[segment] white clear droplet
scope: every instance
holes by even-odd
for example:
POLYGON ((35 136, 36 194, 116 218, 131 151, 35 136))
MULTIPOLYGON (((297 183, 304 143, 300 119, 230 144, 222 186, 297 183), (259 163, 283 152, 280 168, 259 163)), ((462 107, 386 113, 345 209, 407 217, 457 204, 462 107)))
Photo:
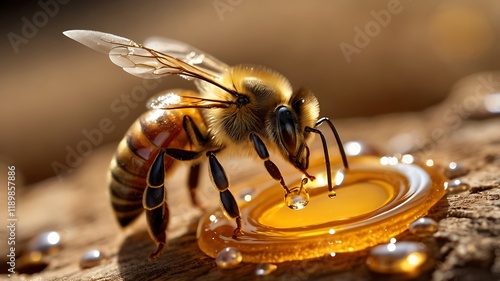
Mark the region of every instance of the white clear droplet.
POLYGON ((40 253, 43 255, 53 255, 60 251, 62 246, 61 237, 59 233, 55 231, 51 231, 49 232, 45 232, 41 233, 32 239, 28 244, 28 251, 32 253, 40 253))
POLYGON ((255 270, 255 274, 258 276, 263 276, 268 275, 275 271, 277 269, 277 265, 274 264, 264 263, 263 264, 259 264, 255 270))
POLYGON ((447 178, 452 179, 462 176, 468 173, 468 169, 467 169, 461 165, 455 162, 450 162, 446 168, 445 169, 444 173, 447 178))
POLYGON ((80 265, 80 268, 84 269, 94 267, 103 263, 107 260, 107 256, 100 251, 96 249, 94 249, 88 251, 82 255, 79 265, 80 265))
POLYGON ((431 236, 438 231, 438 223, 432 219, 430 218, 423 217, 418 219, 409 225, 409 232, 417 236, 422 237, 431 236))
POLYGON ((466 183, 461 181, 461 180, 456 179, 446 182, 445 183, 445 189, 448 195, 452 195, 467 191, 470 187, 470 185, 466 183))
POLYGON ((396 274, 418 272, 419 268, 424 264, 427 259, 427 249, 424 244, 416 242, 398 242, 396 243, 392 243, 379 245, 372 248, 366 261, 367 266, 373 271, 375 272, 387 274, 396 274))
POLYGON ((216 258, 216 263, 219 268, 225 268, 223 269, 232 268, 238 265, 242 260, 242 255, 240 251, 236 248, 232 247, 227 247, 220 251, 216 258))
POLYGON ((299 187, 295 187, 289 190, 291 191, 285 195, 285 202, 287 206, 291 209, 298 210, 300 210, 306 207, 309 202, 310 197, 305 188, 299 187))

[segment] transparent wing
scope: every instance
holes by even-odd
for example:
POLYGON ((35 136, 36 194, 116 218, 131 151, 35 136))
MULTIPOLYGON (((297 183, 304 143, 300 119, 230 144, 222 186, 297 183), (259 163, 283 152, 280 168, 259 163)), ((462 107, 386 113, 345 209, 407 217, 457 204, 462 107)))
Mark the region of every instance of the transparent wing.
POLYGON ((211 71, 214 73, 223 74, 229 71, 229 66, 212 56, 183 42, 168 38, 158 37, 150 37, 144 41, 143 45, 149 48, 170 56, 177 58, 191 65, 195 65, 199 68, 211 71))
POLYGON ((184 78, 189 79, 194 78, 202 80, 221 88, 231 94, 235 96, 237 95, 232 83, 225 83, 221 76, 228 72, 228 66, 212 57, 186 44, 174 40, 154 38, 148 41, 148 45, 141 45, 129 39, 111 34, 96 31, 82 30, 70 30, 62 33, 70 38, 78 42, 99 52, 108 53, 112 62, 121 67, 127 72, 138 77, 150 79, 157 78, 167 75, 179 75, 184 78), (164 50, 164 52, 150 48, 152 47, 164 50))
POLYGON ((62 33, 72 39, 82 44, 99 52, 108 54, 111 49, 118 46, 133 46, 137 47, 139 45, 129 39, 107 33, 100 32, 87 30, 69 30, 62 33))
POLYGON ((226 108, 234 104, 234 102, 209 99, 207 99, 197 96, 195 92, 190 91, 178 90, 172 90, 155 96, 148 100, 147 105, 148 109, 168 109, 191 108, 226 108), (191 95, 186 95, 184 94, 193 94, 191 95))

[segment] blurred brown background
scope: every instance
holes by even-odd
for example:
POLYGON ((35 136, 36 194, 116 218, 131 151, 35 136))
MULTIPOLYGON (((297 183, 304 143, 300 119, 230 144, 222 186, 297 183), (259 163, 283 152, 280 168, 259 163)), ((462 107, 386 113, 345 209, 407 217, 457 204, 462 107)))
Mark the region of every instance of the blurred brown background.
POLYGON ((500 69, 500 30, 500 1, 398 1, 388 0, 366 1, 254 1, 232 0, 198 1, 95 1, 42 0, 38 1, 2 1, 1 83, 2 87, 0 109, 0 162, 17 165, 27 184, 56 175, 53 166, 55 162, 68 166, 68 151, 83 147, 87 139, 83 132, 96 132, 102 119, 111 122, 112 132, 101 132, 103 137, 95 139, 91 149, 119 140, 127 128, 144 109, 146 99, 160 90, 181 87, 194 89, 193 84, 178 77, 167 78, 147 92, 147 96, 126 102, 124 97, 136 93, 145 81, 127 74, 112 64, 106 56, 91 50, 63 36, 62 32, 69 29, 88 29, 108 32, 127 37, 139 42, 150 36, 170 37, 190 44, 230 64, 246 63, 261 64, 277 70, 287 76, 295 87, 305 86, 313 90, 321 102, 323 115, 335 118, 376 115, 391 112, 422 110, 444 99, 455 81, 467 75, 480 71, 500 69))

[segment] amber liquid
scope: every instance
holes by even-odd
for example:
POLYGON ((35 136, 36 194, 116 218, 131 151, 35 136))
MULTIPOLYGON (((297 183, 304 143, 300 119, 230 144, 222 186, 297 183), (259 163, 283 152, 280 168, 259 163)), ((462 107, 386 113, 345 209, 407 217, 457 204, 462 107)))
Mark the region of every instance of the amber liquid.
MULTIPOLYGON (((236 223, 226 218, 219 209, 205 215, 200 222, 198 230, 198 242, 200 249, 210 256, 215 257, 220 250, 226 247, 234 247, 240 250, 245 262, 269 263, 318 257, 338 252, 356 251, 381 243, 385 243, 408 228, 409 224, 426 213, 444 194, 444 177, 431 167, 408 164, 382 165, 378 157, 370 156, 362 156, 350 159, 350 169, 343 172, 343 180, 335 189, 337 195, 331 199, 326 186, 324 166, 318 161, 311 164, 310 172, 319 179, 305 184, 310 197, 306 207, 299 210, 290 209, 284 202, 284 193, 281 187, 264 176, 245 183, 246 187, 250 186, 256 191, 248 203, 240 202, 243 224, 243 234, 236 239, 231 238, 236 223)), ((340 162, 335 162, 333 170, 340 169, 340 162)), ((301 181, 297 179, 291 186, 299 186, 301 181)))

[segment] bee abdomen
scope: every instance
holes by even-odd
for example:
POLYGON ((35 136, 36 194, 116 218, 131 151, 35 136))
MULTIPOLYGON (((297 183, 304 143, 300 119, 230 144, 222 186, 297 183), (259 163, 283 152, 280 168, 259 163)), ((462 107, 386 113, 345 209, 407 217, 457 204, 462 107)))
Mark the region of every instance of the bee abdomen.
MULTIPOLYGON (((148 111, 135 121, 119 144, 115 154, 110 165, 110 174, 109 185, 111 197, 111 202, 116 216, 121 226, 126 226, 142 213, 143 209, 142 199, 144 190, 147 184, 146 178, 151 165, 161 148, 170 147, 179 143, 179 134, 182 129, 181 123, 182 118, 177 114, 172 114, 172 112, 162 111, 165 114, 160 114, 156 111, 148 111)), ((173 163, 173 158, 165 157, 165 169, 170 170, 173 163)))

